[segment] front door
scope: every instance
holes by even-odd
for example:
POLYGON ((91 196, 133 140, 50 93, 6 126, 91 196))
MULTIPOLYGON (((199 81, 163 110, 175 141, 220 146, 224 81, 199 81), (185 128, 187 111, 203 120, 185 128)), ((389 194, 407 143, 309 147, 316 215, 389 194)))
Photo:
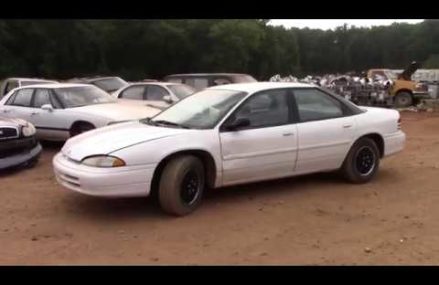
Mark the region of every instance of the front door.
POLYGON ((295 163, 297 155, 297 129, 296 125, 292 123, 292 118, 288 101, 288 91, 284 89, 259 92, 253 95, 234 111, 232 115, 228 118, 220 129, 220 137, 223 173, 223 185, 282 177, 291 175, 294 171, 295 163), (241 129, 231 130, 226 130, 224 127, 240 118, 244 118, 250 120, 250 125, 241 129))

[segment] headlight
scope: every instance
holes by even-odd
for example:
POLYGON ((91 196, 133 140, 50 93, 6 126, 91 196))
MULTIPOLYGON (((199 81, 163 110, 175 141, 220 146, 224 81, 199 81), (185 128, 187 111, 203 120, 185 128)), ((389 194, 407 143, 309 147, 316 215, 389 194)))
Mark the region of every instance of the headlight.
POLYGON ((124 166, 126 165, 124 161, 122 159, 112 156, 100 155, 96 155, 98 156, 94 156, 88 157, 82 160, 81 163, 88 166, 99 167, 107 168, 124 166))
POLYGON ((36 130, 34 126, 32 124, 28 123, 28 124, 22 127, 22 132, 25 137, 29 137, 35 135, 36 130))

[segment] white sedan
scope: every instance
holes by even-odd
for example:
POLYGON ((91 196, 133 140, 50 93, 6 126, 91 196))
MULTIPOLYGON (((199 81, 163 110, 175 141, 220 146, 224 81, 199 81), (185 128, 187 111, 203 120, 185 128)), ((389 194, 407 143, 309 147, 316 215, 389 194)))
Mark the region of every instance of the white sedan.
POLYGON ((370 181, 378 170, 380 159, 403 150, 406 136, 401 130, 399 113, 394 110, 358 106, 338 96, 311 85, 295 83, 281 83, 271 82, 225 85, 213 87, 196 93, 178 102, 153 118, 119 124, 92 131, 70 139, 52 161, 58 182, 66 188, 88 195, 110 197, 157 195, 162 207, 166 212, 177 215, 187 215, 199 205, 205 187, 217 187, 325 171, 341 170, 347 180, 357 184, 370 181))
POLYGON ((160 109, 143 106, 129 106, 117 103, 117 100, 104 91, 92 85, 84 84, 66 84, 59 83, 55 84, 49 84, 33 85, 14 89, 3 98, 0 102, 0 115, 10 118, 19 118, 30 122, 37 128, 37 138, 48 140, 62 141, 83 132, 117 122, 139 119, 154 115, 160 112, 160 109))
POLYGON ((157 108, 164 109, 178 101, 194 93, 195 89, 185 84, 165 82, 139 82, 137 83, 132 83, 121 88, 111 95, 115 97, 122 103, 131 104, 140 104, 157 108))

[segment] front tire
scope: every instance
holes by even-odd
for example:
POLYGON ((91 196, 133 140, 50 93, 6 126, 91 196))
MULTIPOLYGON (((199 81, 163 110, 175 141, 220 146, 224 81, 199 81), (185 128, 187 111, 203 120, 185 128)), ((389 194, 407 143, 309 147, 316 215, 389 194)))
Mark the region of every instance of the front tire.
POLYGON ((347 180, 353 183, 361 184, 369 182, 375 175, 379 167, 380 158, 380 154, 378 148, 376 144, 373 139, 367 138, 362 138, 354 143, 347 156, 345 160, 341 169, 342 173, 347 180))
POLYGON ((178 216, 184 216, 194 211, 199 205, 201 201, 205 186, 205 173, 203 163, 197 158, 190 155, 184 155, 176 158, 170 161, 165 167, 161 176, 158 192, 159 203, 161 207, 166 213, 178 216))

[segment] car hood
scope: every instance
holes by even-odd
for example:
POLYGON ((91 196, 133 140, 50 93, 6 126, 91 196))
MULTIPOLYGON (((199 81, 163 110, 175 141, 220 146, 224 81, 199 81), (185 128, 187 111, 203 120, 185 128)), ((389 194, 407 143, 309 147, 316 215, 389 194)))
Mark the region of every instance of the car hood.
POLYGON ((117 124, 93 130, 74 137, 67 141, 61 151, 66 156, 76 161, 80 161, 86 157, 93 155, 104 154, 109 154, 118 150, 134 145, 171 136, 175 136, 192 130, 174 128, 158 127, 147 125, 137 121, 117 124))
POLYGON ((105 104, 98 104, 79 107, 74 108, 70 109, 79 112, 89 114, 102 117, 108 118, 115 121, 133 120, 142 118, 151 117, 157 114, 162 111, 160 109, 147 106, 136 105, 116 103, 107 103, 105 104))

